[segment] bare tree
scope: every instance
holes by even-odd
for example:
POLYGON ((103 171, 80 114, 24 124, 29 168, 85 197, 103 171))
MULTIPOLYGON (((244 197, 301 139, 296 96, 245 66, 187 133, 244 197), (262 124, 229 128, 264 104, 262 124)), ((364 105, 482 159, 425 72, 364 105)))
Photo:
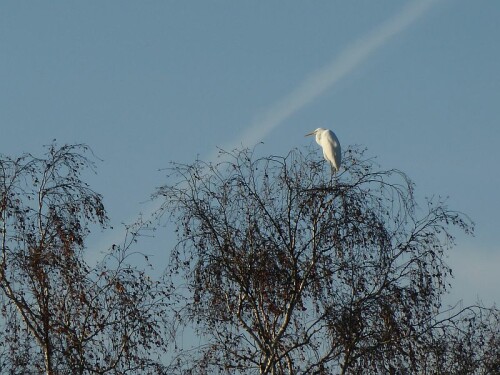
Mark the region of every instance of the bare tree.
POLYGON ((434 349, 459 326, 453 314, 443 315, 441 297, 449 286, 446 280, 451 271, 444 261, 444 253, 454 245, 454 228, 471 234, 474 226, 464 214, 450 210, 442 200, 428 200, 423 208, 417 207, 413 192, 414 186, 405 174, 396 170, 379 171, 374 161, 365 158, 363 152, 351 147, 343 154, 343 171, 333 178, 318 159, 316 150, 305 154, 295 149, 286 156, 255 157, 251 150, 222 151, 218 163, 172 164, 169 177, 175 181, 158 189, 156 196, 165 200, 158 215, 168 215, 177 226, 179 241, 172 254, 171 271, 183 277, 191 297, 185 307, 185 325, 193 324, 199 335, 205 338, 205 344, 195 350, 179 353, 178 364, 183 372, 204 373, 211 372, 277 374, 439 373, 437 357, 428 353, 434 349))
POLYGON ((3 330, 0 345, 0 371, 11 373, 81 374, 86 373, 161 373, 160 357, 165 350, 168 340, 166 320, 170 294, 169 286, 161 280, 152 280, 143 270, 131 266, 127 259, 131 255, 129 249, 140 233, 143 224, 137 223, 129 229, 128 236, 120 246, 115 245, 97 265, 90 267, 85 260, 85 240, 93 225, 106 226, 107 218, 101 196, 92 190, 81 178, 82 173, 94 168, 86 145, 67 145, 59 147, 52 143, 43 159, 27 154, 15 159, 0 157, 0 228, 1 250, 0 273, 0 302, 3 330))

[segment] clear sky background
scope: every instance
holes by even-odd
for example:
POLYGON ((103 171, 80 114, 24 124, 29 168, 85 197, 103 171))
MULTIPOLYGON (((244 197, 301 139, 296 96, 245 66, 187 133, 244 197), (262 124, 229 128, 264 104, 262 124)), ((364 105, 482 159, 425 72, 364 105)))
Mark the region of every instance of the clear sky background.
MULTIPOLYGON (((333 129, 343 145, 356 144, 366 146, 383 168, 400 168, 415 181, 418 196, 450 196, 450 206, 469 215, 477 225, 475 237, 458 236, 458 245, 448 256, 456 277, 450 301, 474 302, 479 296, 486 304, 500 301, 500 198, 500 171, 500 1, 443 0, 410 2, 400 1, 259 1, 31 1, 0 1, 0 153, 13 156, 25 152, 42 153, 42 146, 57 138, 58 143, 86 142, 102 160, 96 176, 89 176, 88 182, 104 196, 113 224, 133 221, 139 211, 149 210, 143 203, 166 176, 157 170, 167 167, 170 161, 187 162, 212 158, 216 147, 228 148, 262 142, 261 153, 286 154, 291 148, 308 146, 314 140, 303 135, 319 126, 333 129)), ((168 257, 168 244, 156 244, 155 263, 160 264, 168 257)), ((106 240, 120 235, 116 232, 101 234, 106 240)), ((101 238, 91 244, 107 242, 101 238)))

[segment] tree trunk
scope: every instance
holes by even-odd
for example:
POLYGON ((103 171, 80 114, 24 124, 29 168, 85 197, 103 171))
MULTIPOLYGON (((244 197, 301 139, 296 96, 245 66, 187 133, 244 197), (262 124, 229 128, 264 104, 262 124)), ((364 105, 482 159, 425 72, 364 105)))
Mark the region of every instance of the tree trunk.
POLYGON ((45 371, 46 375, 53 375, 52 364, 52 358, 51 352, 50 343, 48 343, 44 350, 44 355, 45 371))

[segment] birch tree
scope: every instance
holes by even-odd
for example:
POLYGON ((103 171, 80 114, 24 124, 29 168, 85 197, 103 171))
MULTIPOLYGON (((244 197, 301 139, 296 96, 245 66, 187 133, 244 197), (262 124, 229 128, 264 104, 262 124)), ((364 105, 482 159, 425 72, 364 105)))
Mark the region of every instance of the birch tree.
POLYGON ((52 143, 43 157, 25 154, 17 158, 2 156, 0 160, 0 306, 2 316, 0 334, 0 372, 13 374, 36 373, 56 374, 161 373, 160 357, 165 350, 169 339, 166 329, 170 291, 168 285, 159 280, 152 280, 142 269, 128 261, 130 245, 135 241, 140 230, 140 224, 131 227, 123 243, 114 246, 97 265, 89 265, 85 257, 86 246, 85 240, 92 229, 97 230, 106 226, 108 220, 101 195, 92 190, 82 179, 82 174, 94 170, 93 153, 84 145, 65 145, 60 147, 52 143))
POLYGON ((382 170, 358 148, 351 148, 344 152, 342 170, 333 177, 316 151, 302 152, 295 149, 285 156, 256 157, 253 150, 221 151, 218 162, 197 161, 191 164, 173 164, 169 171, 169 183, 158 189, 156 197, 164 202, 157 215, 167 215, 177 227, 178 241, 171 258, 171 272, 178 274, 185 284, 189 299, 184 308, 184 324, 194 327, 204 343, 193 350, 179 353, 179 372, 198 373, 284 374, 437 373, 435 348, 456 321, 442 306, 442 297, 449 287, 448 280, 451 270, 445 262, 445 253, 453 247, 455 232, 473 233, 473 225, 467 216, 451 209, 441 200, 428 200, 418 206, 414 194, 414 185, 405 173, 397 170, 382 170))

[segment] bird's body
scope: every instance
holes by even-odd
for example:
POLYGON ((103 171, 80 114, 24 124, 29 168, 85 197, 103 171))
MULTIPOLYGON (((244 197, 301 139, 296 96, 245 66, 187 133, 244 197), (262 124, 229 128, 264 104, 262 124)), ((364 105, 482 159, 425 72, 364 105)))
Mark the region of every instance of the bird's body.
POLYGON ((324 157, 331 165, 335 172, 338 172, 341 162, 341 147, 339 141, 334 132, 328 129, 318 128, 305 136, 315 135, 316 142, 322 147, 324 157))

